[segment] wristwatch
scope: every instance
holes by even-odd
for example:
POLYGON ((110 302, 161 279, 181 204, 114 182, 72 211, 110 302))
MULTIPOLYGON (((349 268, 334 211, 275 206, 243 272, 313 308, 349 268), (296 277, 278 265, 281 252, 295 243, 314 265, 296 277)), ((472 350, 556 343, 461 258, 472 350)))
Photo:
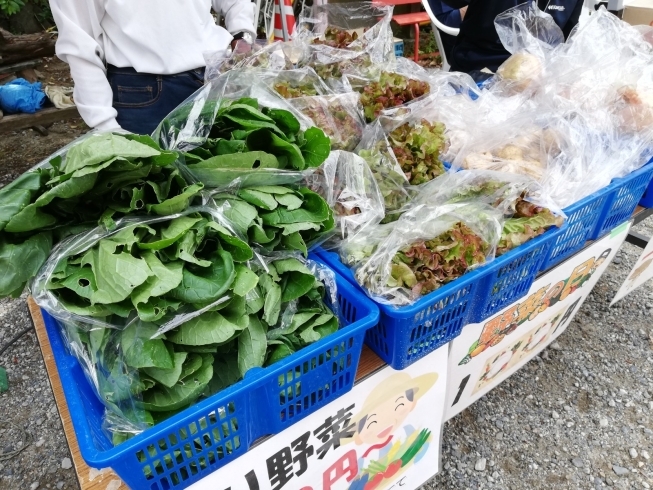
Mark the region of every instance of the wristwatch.
POLYGON ((254 41, 253 37, 251 33, 247 31, 242 31, 237 33, 233 34, 233 40, 242 40, 251 45, 254 41))

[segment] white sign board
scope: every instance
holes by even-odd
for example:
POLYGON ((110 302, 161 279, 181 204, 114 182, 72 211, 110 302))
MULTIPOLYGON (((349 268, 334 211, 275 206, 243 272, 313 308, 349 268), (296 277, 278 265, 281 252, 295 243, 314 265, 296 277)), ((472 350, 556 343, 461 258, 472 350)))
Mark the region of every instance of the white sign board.
POLYGON ((443 421, 447 378, 448 344, 400 372, 387 366, 358 384, 348 393, 277 435, 266 440, 230 464, 216 471, 189 488, 193 490, 366 490, 414 490, 439 471, 440 461, 441 429, 443 421))
POLYGON ((514 373, 551 343, 564 331, 607 267, 626 237, 631 224, 626 224, 537 279, 525 297, 483 322, 465 326, 460 336, 451 341, 446 415, 445 420, 452 418, 514 373))
POLYGON ((633 268, 615 296, 610 305, 611 306, 639 287, 653 277, 653 240, 650 240, 633 268))

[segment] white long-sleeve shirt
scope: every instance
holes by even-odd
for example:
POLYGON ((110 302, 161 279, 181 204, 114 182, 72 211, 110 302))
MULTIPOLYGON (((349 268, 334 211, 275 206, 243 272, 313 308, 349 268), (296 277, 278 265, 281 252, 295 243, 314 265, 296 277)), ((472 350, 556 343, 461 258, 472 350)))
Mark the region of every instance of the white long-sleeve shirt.
POLYGON ((56 49, 57 56, 69 64, 74 82, 74 99, 82 118, 91 127, 101 129, 119 128, 115 110, 112 106, 113 94, 106 76, 105 62, 118 67, 133 67, 137 72, 161 75, 175 74, 205 66, 203 53, 225 50, 232 39, 231 33, 246 31, 254 33, 253 19, 255 6, 250 0, 49 0, 59 34, 56 49), (211 7, 223 16, 229 32, 216 24, 211 14, 211 7))

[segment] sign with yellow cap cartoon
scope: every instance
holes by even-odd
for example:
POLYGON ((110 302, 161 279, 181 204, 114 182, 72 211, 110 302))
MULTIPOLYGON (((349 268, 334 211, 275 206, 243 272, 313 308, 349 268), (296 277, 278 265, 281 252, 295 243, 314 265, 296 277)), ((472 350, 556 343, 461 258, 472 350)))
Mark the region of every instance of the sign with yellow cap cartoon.
POLYGON ((195 490, 414 490, 439 471, 441 431, 446 390, 448 346, 445 345, 401 372, 386 366, 354 386, 352 391, 280 433, 267 439, 233 462, 190 487, 195 490))

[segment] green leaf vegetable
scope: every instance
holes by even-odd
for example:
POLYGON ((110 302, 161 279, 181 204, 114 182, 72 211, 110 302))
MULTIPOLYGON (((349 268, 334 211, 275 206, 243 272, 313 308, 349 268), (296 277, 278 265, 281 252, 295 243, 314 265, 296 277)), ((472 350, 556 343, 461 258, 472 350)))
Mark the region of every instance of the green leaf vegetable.
POLYGON ((19 295, 30 278, 34 276, 49 254, 52 246, 63 238, 93 227, 100 223, 110 227, 118 217, 136 214, 163 215, 182 211, 188 207, 190 201, 202 188, 201 184, 189 185, 173 164, 177 158, 177 153, 162 150, 147 136, 109 134, 88 137, 69 149, 64 159, 57 155, 48 165, 29 171, 0 190, 0 296, 19 295))
POLYGON ((287 186, 275 186, 269 185, 247 187, 234 194, 221 194, 214 196, 216 203, 221 206, 226 216, 243 236, 247 236, 250 243, 265 251, 290 250, 298 251, 306 255, 310 243, 334 229, 335 223, 332 211, 325 200, 319 195, 307 188, 299 188, 295 190, 287 186))
POLYGON ((330 151, 330 140, 319 128, 310 128, 305 132, 300 130, 300 123, 291 112, 280 109, 261 108, 255 99, 240 99, 221 107, 217 115, 208 140, 200 147, 192 150, 186 154, 186 162, 191 173, 208 187, 219 187, 230 182, 244 172, 262 168, 302 170, 317 167, 325 161, 330 151))
MULTIPOLYGON (((251 369, 273 364, 296 351, 335 332, 339 321, 324 302, 325 287, 301 261, 293 257, 275 259, 265 266, 248 262, 252 257, 251 249, 214 221, 197 213, 150 225, 131 225, 99 241, 83 253, 59 261, 47 287, 69 312, 100 318, 120 328, 95 327, 89 333, 66 324, 86 353, 102 400, 108 407, 142 428, 165 419, 199 400, 235 383, 251 369), (189 320, 161 334, 159 328, 177 315, 194 313, 189 320)), ((127 439, 129 434, 117 430, 114 439, 116 444, 127 439)))

